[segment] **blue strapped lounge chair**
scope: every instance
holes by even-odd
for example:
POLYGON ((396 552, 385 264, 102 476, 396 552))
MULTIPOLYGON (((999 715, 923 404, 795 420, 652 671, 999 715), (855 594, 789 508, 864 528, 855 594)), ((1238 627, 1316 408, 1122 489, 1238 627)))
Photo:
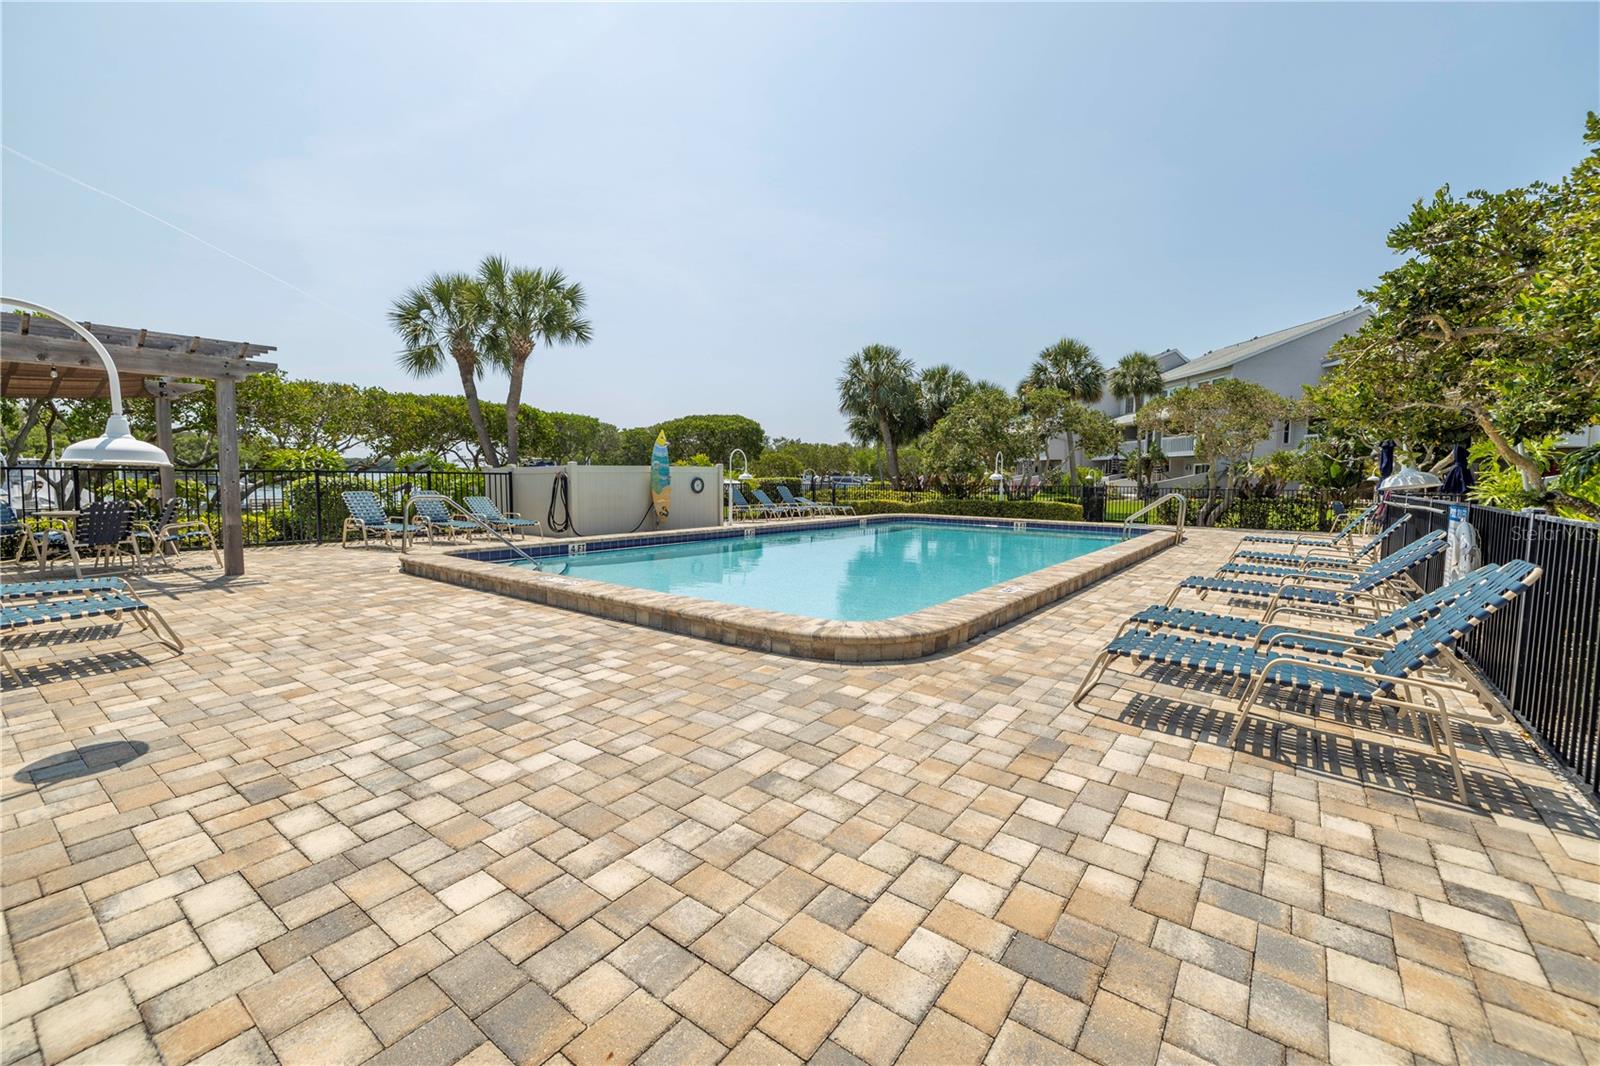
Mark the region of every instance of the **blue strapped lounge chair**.
POLYGON ((1354 579, 1354 575, 1345 571, 1322 569, 1312 569, 1302 566, 1271 565, 1263 563, 1237 563, 1229 562, 1218 568, 1217 576, 1240 575, 1259 577, 1298 577, 1332 583, 1347 583, 1354 579))
POLYGON ((1331 533, 1259 534, 1248 534, 1241 539, 1243 543, 1334 546, 1351 537, 1377 515, 1378 505, 1374 502, 1358 513, 1347 518, 1331 533))
POLYGON ((729 490, 732 505, 733 517, 783 517, 784 513, 769 505, 753 505, 746 500, 737 485, 730 485, 729 490))
POLYGON ((125 579, 115 576, 94 576, 85 578, 54 579, 32 581, 6 581, 0 585, 0 601, 57 596, 88 595, 98 593, 127 593, 131 589, 125 579))
POLYGON ((777 504, 762 490, 758 488, 752 488, 752 494, 756 499, 759 506, 778 516, 800 516, 806 514, 806 509, 797 504, 777 504))
POLYGON ((352 533, 358 533, 364 547, 372 536, 379 536, 386 545, 392 545, 393 535, 400 534, 403 540, 408 528, 404 523, 389 517, 377 495, 371 491, 353 490, 341 492, 341 497, 348 512, 341 531, 341 545, 347 548, 352 533))
POLYGON ((1235 551, 1228 562, 1241 558, 1253 562, 1276 563, 1285 565, 1352 566, 1360 565, 1360 560, 1379 551, 1386 538, 1410 521, 1411 515, 1407 513, 1371 538, 1359 548, 1346 552, 1328 545, 1309 545, 1304 553, 1270 551, 1247 547, 1242 543, 1235 551))
POLYGON ((1466 687, 1417 675, 1442 653, 1454 647, 1460 637, 1531 587, 1542 575, 1538 566, 1515 574, 1501 573, 1471 589, 1390 649, 1362 664, 1283 654, 1270 648, 1263 650, 1142 630, 1127 631, 1113 640, 1101 654, 1073 698, 1074 706, 1097 682, 1113 658, 1123 657, 1248 680, 1229 745, 1235 745, 1251 709, 1255 706, 1265 682, 1352 701, 1373 703, 1428 722, 1435 751, 1444 737, 1458 796, 1467 802, 1465 783, 1449 722, 1446 691, 1473 692, 1466 687))
POLYGON ((464 501, 469 511, 480 518, 491 527, 507 532, 520 532, 530 529, 537 532, 540 526, 539 520, 523 518, 517 512, 501 512, 491 499, 485 496, 466 496, 464 501))
POLYGON ((1194 590, 1203 595, 1213 592, 1240 597, 1267 599, 1269 614, 1280 600, 1307 602, 1324 606, 1350 605, 1362 598, 1373 599, 1378 591, 1391 583, 1408 584, 1414 593, 1423 591, 1407 575, 1407 571, 1446 550, 1445 531, 1436 531, 1416 540, 1369 567, 1343 587, 1331 588, 1299 583, 1308 579, 1309 575, 1291 571, 1281 575, 1285 579, 1279 583, 1246 581, 1231 577, 1190 576, 1179 583, 1164 605, 1170 607, 1184 589, 1194 590))
POLYGON ((843 504, 830 504, 818 503, 804 496, 794 494, 785 486, 780 484, 777 488, 780 498, 785 504, 809 509, 818 514, 835 515, 852 515, 856 512, 853 507, 843 504))
POLYGON ((1262 622, 1233 615, 1154 605, 1131 616, 1118 631, 1118 636, 1130 629, 1169 629, 1251 643, 1255 647, 1266 645, 1284 646, 1325 655, 1342 655, 1357 649, 1392 646, 1394 633, 1425 623, 1479 585, 1498 578, 1502 580, 1523 577, 1533 564, 1517 561, 1503 567, 1493 564, 1483 566, 1458 580, 1400 606, 1373 621, 1364 622, 1349 633, 1313 628, 1303 622, 1274 622, 1279 615, 1308 616, 1312 618, 1353 622, 1361 620, 1339 611, 1307 605, 1282 604, 1262 622))
MULTIPOLYGON (((181 639, 155 608, 141 599, 123 579, 112 577, 6 583, 0 590, 0 635, 42 625, 90 618, 129 619, 158 641, 181 653, 183 646, 181 639)), ((19 675, 0 649, 0 668, 15 676, 19 675)))
POLYGON ((457 532, 464 533, 468 538, 481 531, 481 522, 452 515, 447 505, 438 498, 440 494, 427 490, 413 489, 410 497, 415 517, 433 532, 443 531, 449 539, 453 540, 457 532))

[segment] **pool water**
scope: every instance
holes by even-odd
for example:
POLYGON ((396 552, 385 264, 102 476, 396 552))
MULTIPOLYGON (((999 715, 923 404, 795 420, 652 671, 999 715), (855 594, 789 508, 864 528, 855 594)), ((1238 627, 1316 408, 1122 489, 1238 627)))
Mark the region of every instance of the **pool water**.
POLYGON ((815 618, 849 621, 881 620, 916 611, 1072 559, 1123 540, 1119 534, 906 521, 791 531, 762 532, 753 537, 734 537, 544 558, 539 569, 552 573, 815 618))

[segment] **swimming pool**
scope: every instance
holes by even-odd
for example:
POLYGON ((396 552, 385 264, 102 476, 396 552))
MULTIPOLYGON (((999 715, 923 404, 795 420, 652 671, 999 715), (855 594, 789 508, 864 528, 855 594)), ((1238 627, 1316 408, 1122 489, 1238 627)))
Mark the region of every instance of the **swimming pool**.
POLYGON ((779 527, 753 535, 614 549, 531 562, 511 560, 510 565, 537 566, 540 571, 734 605, 834 621, 875 621, 911 613, 1119 543, 1119 533, 1013 527, 1009 524, 970 525, 907 521, 788 531, 779 527))
MULTIPOLYGON (((783 655, 842 662, 903 661, 939 653, 1062 599, 1177 542, 1176 530, 1156 528, 1131 529, 1075 522, 994 520, 925 515, 883 515, 858 518, 817 518, 762 524, 526 542, 518 549, 479 546, 413 550, 400 558, 402 572, 574 612, 783 655), (527 566, 523 552, 538 561, 527 566)), ((561 638, 549 613, 529 617, 540 640, 561 638)))

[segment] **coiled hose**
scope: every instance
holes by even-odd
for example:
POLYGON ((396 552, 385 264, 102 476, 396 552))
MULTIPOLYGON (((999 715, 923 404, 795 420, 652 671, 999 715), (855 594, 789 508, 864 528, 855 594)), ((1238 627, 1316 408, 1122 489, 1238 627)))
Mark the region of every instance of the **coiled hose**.
MULTIPOLYGON (((570 484, 568 476, 564 471, 556 475, 552 485, 552 489, 545 528, 555 535, 570 532, 575 537, 583 535, 573 525, 570 498, 570 484), (562 517, 557 518, 558 502, 562 517)), ((653 503, 648 505, 640 520, 630 532, 638 532, 654 511, 653 503)))
POLYGON ((555 534, 570 532, 574 536, 582 536, 573 526, 571 514, 569 477, 564 471, 556 475, 553 483, 546 523, 546 529, 555 534), (558 500, 563 516, 558 520, 557 515, 558 500))

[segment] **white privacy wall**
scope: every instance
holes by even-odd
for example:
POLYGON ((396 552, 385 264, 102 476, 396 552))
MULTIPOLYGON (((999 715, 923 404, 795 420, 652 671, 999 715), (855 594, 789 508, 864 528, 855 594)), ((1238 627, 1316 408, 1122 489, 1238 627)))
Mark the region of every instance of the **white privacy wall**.
POLYGON ((543 535, 552 535, 547 526, 553 488, 558 474, 565 473, 568 478, 571 515, 576 534, 583 536, 697 528, 719 525, 721 512, 719 503, 724 493, 721 466, 701 467, 671 466, 672 492, 669 517, 665 523, 658 522, 653 512, 649 466, 607 466, 568 464, 564 466, 520 467, 512 470, 512 503, 522 517, 540 520, 543 535), (705 483, 701 493, 694 493, 690 484, 697 476, 705 483))

